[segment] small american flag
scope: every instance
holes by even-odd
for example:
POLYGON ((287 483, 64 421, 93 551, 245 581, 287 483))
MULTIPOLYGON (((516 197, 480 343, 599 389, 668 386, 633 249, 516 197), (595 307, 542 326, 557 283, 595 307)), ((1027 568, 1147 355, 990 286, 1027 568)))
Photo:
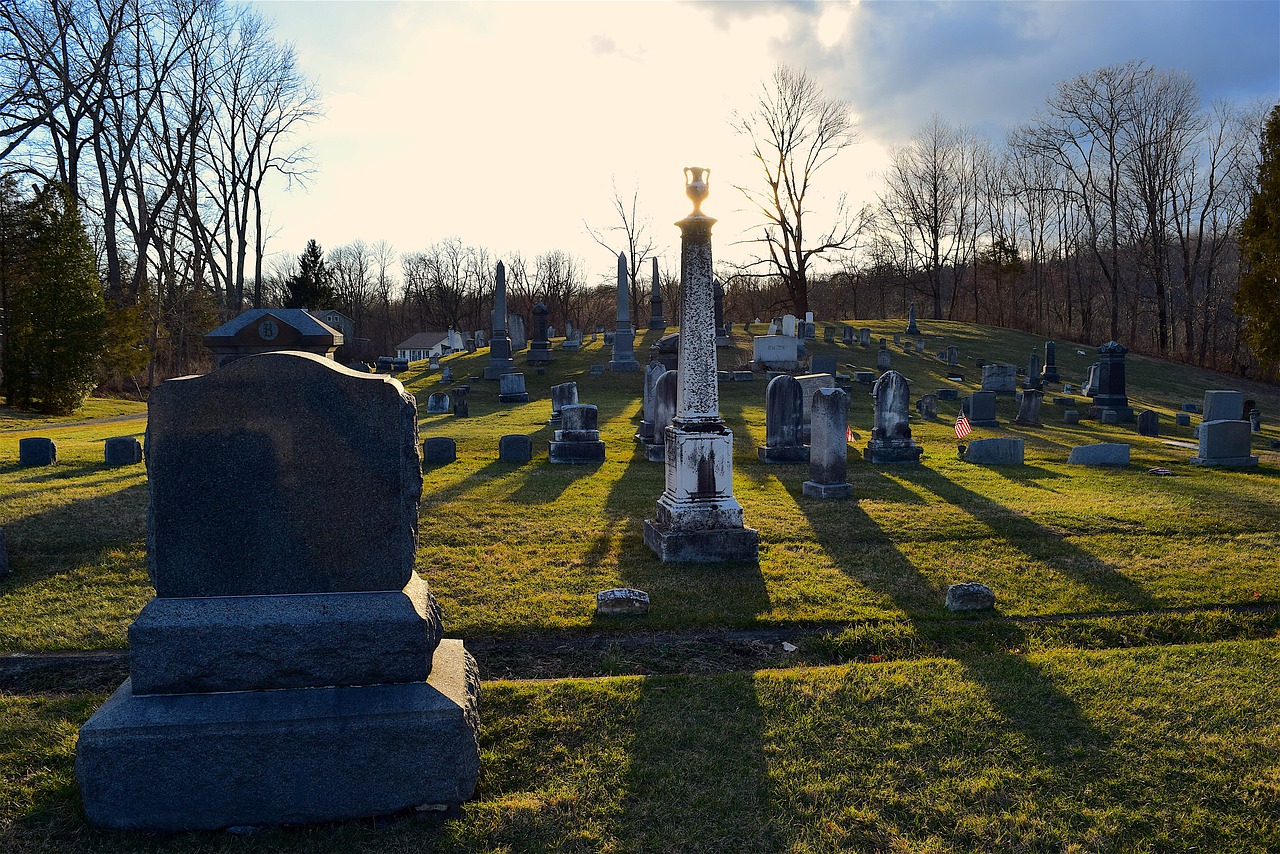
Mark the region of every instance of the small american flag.
POLYGON ((957 439, 961 439, 972 433, 972 428, 969 421, 962 411, 958 416, 955 425, 954 431, 957 439))
POLYGON ((854 442, 854 434, 850 425, 846 430, 846 442, 850 444, 854 442))

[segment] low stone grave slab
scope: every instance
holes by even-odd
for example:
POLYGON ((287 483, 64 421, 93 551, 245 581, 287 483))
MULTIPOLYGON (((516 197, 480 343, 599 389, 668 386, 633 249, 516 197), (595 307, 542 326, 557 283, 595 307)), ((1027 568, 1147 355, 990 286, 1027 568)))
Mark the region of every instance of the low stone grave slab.
POLYGON ((974 440, 968 443, 963 454, 963 461, 979 465, 1024 465, 1025 449, 1025 441, 1021 438, 997 437, 974 440))
POLYGON ((1090 466, 1128 466, 1130 461, 1130 445, 1121 443, 1099 443, 1094 444, 1072 447, 1067 460, 1067 464, 1090 466))
POLYGON ((948 610, 953 612, 993 610, 995 603, 995 595, 992 589, 984 584, 973 582, 954 584, 949 586, 946 595, 945 605, 948 610))
POLYGON ((110 466, 124 466, 143 462, 143 449, 141 444, 135 437, 129 436, 108 438, 104 444, 104 462, 110 466))
POLYGON ((432 437, 423 441, 422 449, 424 465, 436 465, 449 464, 456 461, 456 440, 446 437, 432 437))
POLYGON ((56 443, 51 439, 44 437, 27 437, 19 440, 19 457, 18 462, 20 467, 32 467, 53 465, 57 460, 57 454, 56 443))
POLYGON ((532 445, 531 436, 520 434, 509 434, 500 437, 498 447, 498 455, 499 461, 509 463, 526 463, 532 460, 532 445))

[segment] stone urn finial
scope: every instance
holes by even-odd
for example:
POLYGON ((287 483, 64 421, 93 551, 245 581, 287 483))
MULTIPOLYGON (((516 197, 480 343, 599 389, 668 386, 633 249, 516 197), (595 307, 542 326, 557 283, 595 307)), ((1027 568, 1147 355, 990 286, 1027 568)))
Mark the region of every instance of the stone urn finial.
POLYGON ((706 167, 685 167, 686 185, 686 194, 694 204, 692 215, 701 216, 700 206, 709 194, 708 182, 710 169, 706 167))

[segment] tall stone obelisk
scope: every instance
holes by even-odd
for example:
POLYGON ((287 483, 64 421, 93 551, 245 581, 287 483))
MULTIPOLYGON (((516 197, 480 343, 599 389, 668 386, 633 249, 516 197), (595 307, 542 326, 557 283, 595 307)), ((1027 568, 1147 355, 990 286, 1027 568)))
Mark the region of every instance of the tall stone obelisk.
POLYGON ((758 559, 758 531, 744 527, 743 510, 732 494, 732 465, 733 437, 719 413, 712 274, 711 226, 717 221, 703 214, 699 207, 708 194, 706 167, 686 167, 687 194, 694 204, 694 212, 676 224, 682 231, 681 266, 681 307, 676 412, 665 432, 666 461, 665 488, 657 503, 656 518, 643 522, 645 543, 664 561, 737 561, 758 559))
POLYGON ((613 346, 613 354, 608 368, 615 372, 638 372, 641 368, 634 353, 634 329, 630 317, 630 298, 628 284, 628 267, 625 253, 619 253, 617 273, 617 318, 613 346))
POLYGON ((649 330, 665 330, 665 325, 663 310, 663 300, 660 287, 658 263, 656 256, 652 261, 651 286, 651 316, 648 326, 649 330))
POLYGON ((505 289, 505 267, 500 261, 496 268, 495 305, 492 317, 492 330, 490 344, 490 360, 482 373, 485 380, 496 380, 504 374, 515 372, 507 326, 507 307, 505 289))

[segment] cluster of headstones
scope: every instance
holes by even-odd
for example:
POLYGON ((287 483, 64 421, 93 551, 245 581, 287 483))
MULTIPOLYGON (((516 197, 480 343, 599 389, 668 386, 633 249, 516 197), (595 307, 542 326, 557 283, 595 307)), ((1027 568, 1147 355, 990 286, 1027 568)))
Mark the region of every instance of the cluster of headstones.
MULTIPOLYGON (((20 467, 34 467, 54 465, 57 461, 57 446, 55 440, 45 437, 27 437, 19 440, 19 454, 18 463, 20 467)), ((134 436, 111 437, 104 441, 104 462, 109 466, 116 467, 137 464, 143 461, 143 446, 134 436)))
MULTIPOLYGON (((598 426, 598 409, 595 405, 579 404, 577 382, 570 382, 551 386, 552 412, 548 422, 558 426, 549 445, 548 458, 551 463, 588 463, 603 462, 605 454, 605 444, 600 438, 598 426)), ((498 440, 498 461, 513 463, 526 463, 532 459, 532 438, 524 434, 506 434, 498 440)), ((422 444, 423 465, 435 466, 453 463, 457 458, 456 440, 450 437, 435 436, 425 439, 422 444)), ((431 413, 431 399, 439 397, 444 398, 440 411, 448 412, 448 395, 439 391, 428 399, 428 413, 431 413)), ((504 382, 510 377, 519 377, 521 402, 527 401, 529 397, 523 386, 523 375, 508 374, 501 377, 504 382)), ((514 403, 505 395, 500 395, 500 400, 514 403)))

